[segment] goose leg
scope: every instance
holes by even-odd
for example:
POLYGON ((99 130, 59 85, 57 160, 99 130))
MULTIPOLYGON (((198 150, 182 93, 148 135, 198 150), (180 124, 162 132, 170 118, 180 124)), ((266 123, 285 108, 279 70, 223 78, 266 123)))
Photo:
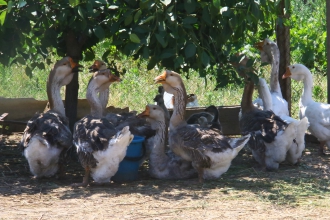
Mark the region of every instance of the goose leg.
POLYGON ((85 174, 83 178, 83 182, 81 183, 75 183, 70 186, 74 187, 81 187, 79 186, 86 187, 88 184, 89 177, 90 173, 90 170, 88 166, 86 169, 85 167, 85 174))
POLYGON ((203 183, 203 178, 204 174, 203 176, 204 170, 204 169, 200 167, 198 167, 198 171, 199 183, 203 183))
POLYGON ((326 142, 325 141, 321 141, 320 144, 318 152, 319 155, 321 156, 325 155, 324 150, 324 146, 326 142))

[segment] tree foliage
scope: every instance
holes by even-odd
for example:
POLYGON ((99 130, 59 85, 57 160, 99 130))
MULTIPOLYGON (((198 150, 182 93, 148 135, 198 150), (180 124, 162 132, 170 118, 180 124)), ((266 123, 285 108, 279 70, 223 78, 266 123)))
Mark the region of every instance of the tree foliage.
MULTIPOLYGON (((85 60, 91 60, 95 58, 93 46, 97 43, 109 38, 118 50, 126 55, 139 59, 148 59, 148 68, 152 70, 156 65, 180 72, 192 68, 199 71, 201 76, 214 72, 220 86, 224 86, 233 80, 238 81, 238 76, 233 72, 231 62, 236 62, 238 58, 234 55, 248 42, 253 43, 259 40, 256 36, 262 38, 269 36, 273 33, 274 27, 272 21, 276 12, 276 7, 279 1, 253 0, 215 0, 211 1, 201 0, 140 0, 112 1, 100 0, 96 1, 88 0, 60 0, 56 1, 46 0, 37 1, 31 0, 11 0, 7 2, 0 0, 0 63, 7 65, 13 63, 29 64, 26 68, 26 72, 29 76, 34 68, 44 68, 44 58, 49 62, 48 56, 51 51, 55 50, 60 57, 68 54, 68 35, 73 34, 78 44, 79 50, 83 52, 85 60), (263 31, 259 32, 261 26, 263 31)), ((102 58, 106 60, 110 52, 110 48, 104 53, 102 58)), ((78 56, 77 60, 83 58, 78 56)))

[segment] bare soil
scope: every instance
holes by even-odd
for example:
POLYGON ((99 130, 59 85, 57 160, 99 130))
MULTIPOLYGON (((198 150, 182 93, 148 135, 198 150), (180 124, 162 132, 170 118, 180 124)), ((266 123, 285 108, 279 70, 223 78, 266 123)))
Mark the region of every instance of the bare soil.
POLYGON ((139 180, 133 182, 120 184, 114 183, 104 187, 92 186, 85 188, 71 188, 70 184, 82 181, 83 170, 78 161, 74 158, 68 163, 65 178, 61 180, 52 178, 37 180, 32 178, 26 161, 17 148, 21 136, 20 132, 0 138, 0 219, 141 219, 297 219, 329 219, 330 214, 329 183, 329 155, 323 156, 318 155, 316 145, 308 143, 301 162, 296 166, 283 164, 277 172, 266 172, 256 169, 256 164, 248 149, 243 149, 237 158, 235 158, 229 170, 219 179, 198 184, 197 179, 176 181, 158 180, 150 178, 147 173, 147 162, 142 166, 139 172, 139 180))

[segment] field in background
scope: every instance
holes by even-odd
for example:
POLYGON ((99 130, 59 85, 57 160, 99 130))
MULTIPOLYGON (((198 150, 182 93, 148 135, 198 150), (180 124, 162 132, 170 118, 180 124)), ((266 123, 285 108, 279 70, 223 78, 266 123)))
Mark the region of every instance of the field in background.
MULTIPOLYGON (((136 61, 126 58, 122 58, 118 63, 119 68, 128 70, 122 78, 122 82, 111 85, 110 90, 111 92, 108 104, 118 107, 123 108, 128 106, 131 110, 135 110, 139 111, 143 110, 145 105, 149 103, 153 103, 153 99, 157 92, 158 84, 153 84, 153 79, 163 71, 159 69, 147 70, 147 63, 144 61, 136 61)), ((0 67, 0 96, 8 98, 20 98, 27 97, 42 100, 47 100, 46 89, 46 82, 51 66, 46 66, 47 70, 41 70, 35 69, 33 72, 33 77, 30 79, 24 72, 25 67, 16 65, 9 67, 0 67)), ((211 76, 202 79, 196 71, 190 71, 189 73, 185 73, 183 78, 188 93, 194 93, 198 95, 199 106, 205 106, 214 105, 218 106, 231 105, 240 105, 243 89, 243 85, 234 84, 230 84, 226 87, 218 90, 214 90, 216 85, 211 76)), ((326 78, 321 74, 314 74, 315 85, 313 91, 313 95, 316 101, 326 102, 326 78)), ((93 62, 80 62, 84 67, 79 74, 79 98, 85 98, 86 89, 91 73, 88 72, 88 68, 93 62)), ((292 81, 292 116, 298 119, 298 105, 303 87, 303 83, 292 81)), ((257 69, 259 75, 265 78, 269 81, 269 75, 270 69, 268 65, 257 69)), ((64 94, 65 88, 62 88, 62 96, 64 99, 64 94)), ((257 91, 255 91, 254 96, 257 97, 257 91)))

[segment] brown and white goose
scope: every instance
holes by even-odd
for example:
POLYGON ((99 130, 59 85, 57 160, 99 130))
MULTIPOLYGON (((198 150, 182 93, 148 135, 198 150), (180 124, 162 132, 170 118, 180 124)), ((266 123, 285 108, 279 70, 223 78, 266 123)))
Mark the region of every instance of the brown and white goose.
POLYGON ((200 183, 205 179, 212 179, 220 177, 220 175, 227 171, 230 166, 232 161, 250 138, 250 134, 240 138, 229 138, 220 134, 220 133, 209 128, 196 127, 195 125, 188 125, 185 120, 186 98, 187 97, 185 87, 181 77, 178 73, 167 70, 164 73, 155 78, 155 83, 162 83, 166 92, 167 91, 175 96, 173 113, 170 120, 169 145, 172 151, 179 156, 188 161, 191 161, 193 166, 197 170, 200 183))
POLYGON ((295 122, 288 124, 270 110, 263 110, 259 109, 252 104, 252 99, 254 87, 253 81, 247 79, 244 89, 241 105, 241 115, 239 120, 241 132, 242 134, 251 133, 251 137, 248 143, 254 157, 258 163, 268 170, 275 170, 279 168, 279 163, 283 162, 286 158, 287 153, 291 146, 295 137, 295 122))
POLYGON ((139 117, 146 117, 152 128, 156 130, 156 135, 150 140, 151 144, 147 145, 150 149, 146 150, 150 152, 149 161, 149 173, 152 177, 160 179, 184 179, 191 178, 197 176, 197 173, 189 161, 186 161, 174 154, 165 154, 166 143, 166 139, 168 131, 168 127, 166 121, 164 111, 161 106, 155 105, 150 104, 146 106, 145 111, 140 114, 139 117))
POLYGON ((73 186, 87 186, 90 173, 96 184, 97 183, 101 184, 110 182, 110 178, 118 171, 119 164, 125 156, 127 148, 133 138, 129 130, 128 126, 124 127, 118 132, 114 125, 109 122, 106 118, 102 118, 102 110, 103 110, 101 102, 97 95, 99 89, 105 84, 109 85, 111 83, 120 81, 120 78, 112 74, 107 68, 106 70, 101 70, 95 73, 89 83, 87 90, 86 97, 91 107, 91 114, 86 116, 77 122, 74 127, 73 141, 76 147, 79 159, 81 164, 85 170, 85 174, 82 183, 73 184, 73 186))
MULTIPOLYGON (((151 129, 144 119, 136 117, 136 112, 124 113, 117 114, 113 113, 107 112, 106 107, 108 103, 110 92, 109 85, 110 87, 111 82, 109 82, 104 84, 99 88, 98 92, 102 107, 102 113, 104 117, 105 117, 112 123, 116 126, 118 130, 120 130, 126 126, 129 126, 132 134, 145 137, 146 138, 148 138, 154 135, 155 135, 155 131, 151 129)), ((93 64, 90 68, 93 71, 103 70, 107 68, 106 62, 98 60, 95 60, 93 64)))
POLYGON ((61 87, 71 82, 74 73, 71 70, 78 65, 69 57, 65 57, 58 61, 57 61, 50 73, 47 82, 47 95, 50 106, 50 110, 44 113, 37 114, 29 120, 23 134, 20 145, 21 149, 29 164, 30 171, 36 178, 43 177, 49 177, 54 175, 58 172, 59 168, 63 168, 63 157, 64 151, 72 145, 72 134, 68 126, 68 121, 65 114, 64 105, 60 93, 61 87))

